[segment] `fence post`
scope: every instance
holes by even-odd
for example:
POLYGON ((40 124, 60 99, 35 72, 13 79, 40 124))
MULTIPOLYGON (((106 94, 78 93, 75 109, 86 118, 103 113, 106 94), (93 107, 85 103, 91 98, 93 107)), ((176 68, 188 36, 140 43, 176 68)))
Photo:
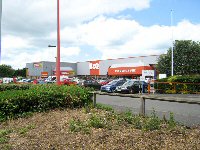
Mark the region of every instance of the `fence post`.
POLYGON ((96 94, 97 93, 93 92, 93 106, 96 107, 96 94))
POLYGON ((150 94, 150 82, 148 82, 148 94, 150 94))
POLYGON ((141 104, 140 111, 140 115, 145 116, 145 98, 141 96, 140 98, 141 104))

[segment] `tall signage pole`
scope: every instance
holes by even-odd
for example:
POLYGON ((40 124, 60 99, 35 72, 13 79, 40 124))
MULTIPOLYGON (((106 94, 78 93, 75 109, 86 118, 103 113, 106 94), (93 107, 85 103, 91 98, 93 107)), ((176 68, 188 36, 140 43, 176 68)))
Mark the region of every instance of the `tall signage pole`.
POLYGON ((62 84, 60 82, 60 14, 59 10, 60 12, 59 8, 60 10, 59 5, 59 0, 57 0, 57 51, 56 66, 56 81, 57 85, 58 85, 62 84))
POLYGON ((171 10, 171 23, 172 37, 172 44, 171 51, 172 49, 171 58, 171 76, 175 75, 174 74, 174 63, 173 52, 174 54, 173 50, 174 52, 173 45, 173 10, 171 10))
POLYGON ((1 63, 1 46, 2 48, 1 43, 1 26, 2 12, 2 0, 0 0, 0 65, 1 63))

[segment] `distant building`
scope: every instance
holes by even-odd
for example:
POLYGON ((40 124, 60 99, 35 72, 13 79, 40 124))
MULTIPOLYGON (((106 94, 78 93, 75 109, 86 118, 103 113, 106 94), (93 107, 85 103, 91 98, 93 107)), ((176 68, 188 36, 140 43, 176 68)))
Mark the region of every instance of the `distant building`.
MULTIPOLYGON (((65 62, 61 62, 61 75, 76 76, 91 76, 95 77, 112 76, 124 76, 132 78, 138 77, 142 76, 142 71, 145 70, 155 70, 155 64, 157 64, 157 62, 159 55, 152 55, 148 56, 143 56, 135 57, 121 58, 115 59, 99 60, 82 62, 72 63, 65 62)), ((27 73, 29 78, 37 78, 55 75, 56 69, 55 71, 56 65, 56 63, 54 62, 40 61, 42 62, 38 62, 28 63, 26 64, 26 68, 28 69, 27 73)))

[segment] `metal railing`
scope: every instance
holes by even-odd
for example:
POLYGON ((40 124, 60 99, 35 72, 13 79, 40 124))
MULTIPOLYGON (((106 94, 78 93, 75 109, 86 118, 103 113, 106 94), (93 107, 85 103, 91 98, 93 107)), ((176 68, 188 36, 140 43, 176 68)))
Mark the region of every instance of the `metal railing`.
POLYGON ((92 98, 94 107, 96 106, 96 95, 101 95, 116 96, 125 97, 136 98, 140 98, 140 102, 141 101, 139 114, 141 115, 145 115, 145 101, 146 99, 151 100, 156 100, 163 101, 174 102, 190 104, 196 104, 200 105, 200 97, 199 95, 184 97, 179 96, 175 95, 171 95, 155 94, 126 94, 116 93, 112 93, 100 92, 96 91, 91 93, 93 94, 92 98))

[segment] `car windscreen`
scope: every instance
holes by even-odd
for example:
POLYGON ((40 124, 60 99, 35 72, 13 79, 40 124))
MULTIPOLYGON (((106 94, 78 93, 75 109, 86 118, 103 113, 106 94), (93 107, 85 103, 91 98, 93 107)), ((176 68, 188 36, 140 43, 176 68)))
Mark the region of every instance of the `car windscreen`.
POLYGON ((125 87, 130 86, 135 82, 133 81, 129 81, 125 82, 122 86, 125 87))
POLYGON ((117 83, 119 81, 115 80, 114 80, 110 82, 109 81, 108 85, 112 85, 117 83))

